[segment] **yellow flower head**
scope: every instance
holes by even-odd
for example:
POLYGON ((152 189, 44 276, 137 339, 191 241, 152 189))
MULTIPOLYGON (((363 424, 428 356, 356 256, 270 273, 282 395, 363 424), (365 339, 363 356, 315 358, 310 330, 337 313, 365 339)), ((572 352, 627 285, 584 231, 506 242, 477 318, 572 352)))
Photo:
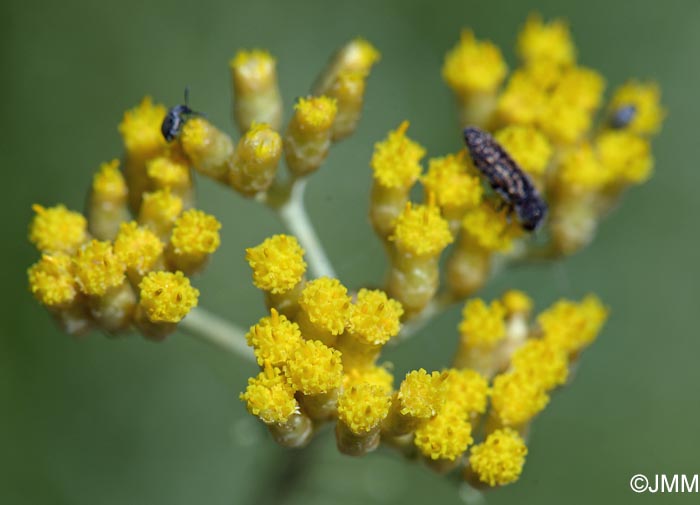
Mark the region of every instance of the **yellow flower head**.
POLYGON ((624 128, 628 131, 641 135, 651 135, 657 133, 660 128, 666 113, 660 103, 660 90, 658 84, 654 83, 643 83, 635 81, 630 81, 617 89, 614 94, 610 103, 609 108, 611 114, 623 107, 634 106, 635 112, 632 121, 624 128))
POLYGON ((98 171, 93 178, 92 192, 95 197, 103 201, 123 201, 127 196, 127 187, 124 178, 119 169, 119 159, 113 159, 112 161, 101 164, 98 171))
POLYGON ((246 336, 247 343, 254 348, 257 361, 261 367, 266 361, 275 366, 282 366, 302 342, 301 332, 297 324, 288 320, 285 316, 280 314, 273 308, 270 316, 262 318, 256 325, 252 326, 246 336))
POLYGON ((259 418, 267 424, 282 424, 288 421, 291 416, 299 411, 299 406, 294 397, 294 390, 289 384, 279 368, 273 367, 268 364, 257 377, 249 378, 246 391, 240 395, 240 399, 245 402, 249 412, 259 418))
POLYGON ((512 289, 505 292, 501 299, 508 315, 517 314, 528 314, 532 311, 533 305, 533 301, 527 294, 522 291, 512 289))
POLYGON ((434 416, 442 407, 445 401, 443 393, 443 384, 447 375, 439 372, 433 372, 429 375, 422 367, 421 369, 409 372, 400 386, 397 397, 400 403, 400 410, 401 414, 410 416, 421 419, 428 419, 434 416))
POLYGON ((221 224, 215 217, 197 209, 190 209, 181 214, 176 221, 171 236, 171 244, 174 248, 175 253, 179 255, 185 255, 191 257, 203 257, 216 251, 220 244, 220 238, 219 231, 221 224))
POLYGON ((487 404, 487 400, 490 393, 488 382, 481 374, 473 370, 465 369, 460 370, 456 369, 449 369, 444 383, 444 391, 446 404, 458 406, 465 415, 469 415, 474 413, 481 414, 485 412, 487 404))
POLYGON ((389 188, 410 188, 419 177, 421 170, 420 160, 424 157, 426 151, 421 145, 411 140, 405 135, 409 125, 409 121, 404 121, 396 130, 389 132, 387 139, 375 144, 374 151, 370 164, 374 172, 374 180, 382 186, 389 188))
POLYGON ((159 271, 148 273, 139 284, 140 294, 140 306, 145 312, 150 322, 176 323, 183 319, 198 302, 199 291, 190 285, 190 280, 179 271, 174 273, 170 272, 159 271))
POLYGON ((163 189, 149 193, 144 193, 139 215, 139 221, 144 222, 149 224, 154 223, 158 226, 172 225, 183 210, 183 203, 181 198, 175 194, 171 193, 170 189, 163 189))
POLYGON ((438 256, 453 240, 448 223, 440 214, 439 208, 435 204, 417 205, 408 202, 402 213, 398 216, 393 234, 389 238, 399 250, 415 256, 430 257, 438 256))
POLYGON ((344 369, 343 382, 342 381, 343 388, 347 389, 355 385, 368 383, 379 387, 384 394, 390 394, 393 390, 393 375, 389 372, 385 366, 379 366, 374 365, 361 369, 344 369))
POLYGON ((201 158, 206 151, 210 148, 214 134, 214 127, 205 119, 201 117, 193 117, 184 124, 180 135, 180 139, 183 149, 190 158, 201 158))
POLYGON ((515 371, 504 373, 495 377, 492 388, 491 403, 493 410, 502 424, 508 426, 519 426, 530 421, 536 415, 543 410, 549 401, 549 397, 538 377, 533 377, 525 371, 516 370, 515 371))
POLYGON ((573 106, 566 96, 559 94, 554 94, 547 101, 545 105, 540 112, 537 123, 542 132, 549 137, 553 143, 567 145, 579 141, 590 128, 592 120, 592 113, 585 108, 573 106))
POLYGON ((338 335, 344 332, 351 310, 351 299, 347 292, 347 288, 337 279, 324 277, 308 282, 305 286, 299 298, 299 304, 313 324, 322 328, 334 335, 338 335))
POLYGON ((284 366, 284 372, 294 389, 306 395, 312 395, 324 393, 339 387, 342 381, 342 372, 341 353, 327 346, 319 341, 307 341, 302 342, 299 346, 295 348, 284 366))
POLYGON ((605 85, 605 80, 600 74, 594 70, 584 67, 572 67, 563 73, 554 92, 557 95, 561 97, 577 109, 582 109, 588 111, 595 111, 600 105, 605 85))
POLYGON ((465 452, 468 446, 473 442, 471 425, 462 410, 447 403, 439 413, 416 429, 414 442, 424 456, 435 460, 440 459, 454 461, 465 452))
POLYGON ((489 93, 495 91, 502 82, 507 72, 507 67, 498 47, 488 41, 478 41, 471 30, 463 30, 460 41, 454 48, 447 53, 442 70, 443 79, 454 92, 461 96, 467 96, 474 93, 489 93))
POLYGON ((549 341, 541 339, 530 339, 513 353, 511 360, 511 368, 530 376, 534 381, 538 382, 547 391, 565 383, 568 375, 568 358, 566 353, 549 341))
POLYGON ((292 120, 301 131, 313 133, 326 131, 330 129, 335 119, 337 111, 337 104, 335 99, 324 96, 314 97, 300 98, 295 105, 295 114, 292 120))
POLYGON ((509 428, 497 430, 489 434, 484 443, 472 447, 469 461, 470 467, 474 471, 481 481, 491 486, 510 484, 518 479, 522 471, 526 456, 528 451, 524 441, 517 432, 509 428))
POLYGON ((250 128, 243 136, 238 144, 236 155, 238 163, 245 167, 246 172, 251 175, 256 172, 267 169, 271 164, 276 165, 281 157, 282 151, 282 140, 279 134, 268 125, 263 123, 257 123, 253 122, 250 128))
POLYGON ((357 299, 350 312, 348 327, 355 337, 371 345, 383 345, 391 338, 397 335, 400 329, 400 318, 404 312, 400 302, 390 298, 382 290, 375 290, 361 289, 357 295, 357 299))
POLYGON ((115 254, 112 243, 95 240, 82 246, 77 252, 74 258, 75 275, 77 283, 83 293, 96 296, 102 296, 111 288, 118 286, 124 281, 126 264, 115 254))
POLYGON ((523 70, 516 70, 510 78, 504 90, 499 96, 496 107, 497 114, 501 121, 508 124, 532 125, 536 122, 548 98, 548 91, 527 72, 523 70))
POLYGON ((608 317, 608 311, 597 297, 593 295, 588 295, 579 303, 567 300, 560 300, 537 317, 537 321, 541 329, 545 339, 569 354, 575 353, 594 341, 608 317))
POLYGON ((513 244, 513 240, 519 236, 521 232, 516 224, 509 223, 505 212, 497 212, 489 203, 484 201, 479 207, 468 211, 462 219, 461 228, 463 233, 480 247, 489 251, 507 251, 511 249, 513 244))
POLYGON ((350 431, 358 435, 366 434, 375 428, 387 417, 391 403, 391 399, 386 393, 381 386, 369 383, 355 384, 344 390, 338 398, 338 418, 348 427, 350 431))
POLYGON ((140 275, 144 275, 155 267, 163 252, 164 246, 158 237, 151 231, 146 228, 139 227, 137 223, 132 221, 127 223, 121 223, 118 234, 114 242, 114 251, 118 259, 124 263, 127 269, 135 272, 140 275))
POLYGON ((517 48, 520 58, 527 64, 543 60, 564 66, 574 64, 576 57, 576 50, 567 25, 563 20, 556 20, 545 24, 539 14, 532 14, 528 18, 524 27, 518 37, 517 48))
POLYGON ((189 166, 184 161, 171 156, 158 156, 147 162, 147 173, 157 189, 174 188, 184 188, 189 187, 191 183, 189 166))
POLYGON ((468 173, 468 163, 465 156, 465 151, 460 151, 459 154, 430 159, 427 173, 421 177, 421 181, 427 192, 434 195, 437 205, 442 208, 451 209, 471 208, 476 206, 481 202, 483 190, 479 177, 474 174, 468 173))
POLYGON ((165 105, 153 103, 151 97, 145 96, 138 106, 125 112, 122 121, 118 127, 126 150, 129 155, 145 159, 153 157, 167 146, 161 132, 161 126, 167 112, 165 105))
POLYGON ((68 210, 63 204, 48 209, 36 204, 31 207, 36 214, 31 222, 29 232, 29 239, 41 252, 61 252, 72 253, 87 240, 87 221, 82 214, 68 210))
POLYGON ((496 132, 494 137, 506 150, 525 172, 537 176, 543 175, 547 168, 552 155, 552 147, 545 135, 533 126, 512 125, 504 128, 496 132))
POLYGON ((567 150, 563 156, 557 168, 556 179, 560 191, 565 192, 586 191, 586 192, 598 190, 611 181, 612 175, 610 171, 603 166, 589 142, 584 142, 567 150))
POLYGON ((489 307, 482 299, 476 298, 466 302, 462 312, 463 318, 458 327, 463 343, 470 347, 491 347, 503 339, 506 334, 506 327, 505 322, 506 310, 504 305, 498 300, 493 301, 489 307))
POLYGON ((359 37, 350 41, 342 50, 340 56, 342 61, 338 62, 341 70, 365 73, 368 73, 373 65, 380 60, 381 56, 379 52, 371 43, 364 39, 359 37))
POLYGON ((289 291, 300 282, 306 272, 306 264, 303 259, 304 251, 300 246, 296 238, 290 235, 279 234, 267 239, 261 244, 255 247, 246 249, 246 258, 253 272, 253 282, 256 287, 262 290, 277 294, 289 291))
POLYGON ((254 49, 249 51, 244 50, 240 51, 230 60, 229 65, 234 84, 238 92, 250 93, 268 86, 276 80, 276 62, 273 56, 265 50, 254 49))
POLYGON ((601 162, 613 180, 626 184, 640 184, 647 181, 651 176, 654 162, 649 141, 628 131, 607 130, 598 137, 595 143, 597 152, 601 162))
POLYGON ((77 288, 75 280, 72 258, 66 253, 57 252, 53 254, 43 254, 40 260, 28 269, 29 289, 38 301, 48 307, 60 308, 71 304, 77 295, 77 288))

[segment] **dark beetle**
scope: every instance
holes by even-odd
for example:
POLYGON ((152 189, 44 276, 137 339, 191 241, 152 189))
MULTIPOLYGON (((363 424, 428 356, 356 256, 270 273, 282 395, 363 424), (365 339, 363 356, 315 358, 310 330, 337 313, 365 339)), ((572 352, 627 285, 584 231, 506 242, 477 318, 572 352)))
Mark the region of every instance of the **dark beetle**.
POLYGON ((634 119, 636 115, 637 110, 635 105, 627 105, 621 107, 617 109, 610 115, 609 122, 611 128, 616 129, 621 129, 627 127, 634 119))
POLYGON ((547 214, 547 205, 540 195, 529 177, 516 163, 501 145, 497 143, 490 134, 476 127, 467 127, 464 131, 464 138, 471 157, 476 167, 484 176, 494 190, 501 198, 507 206, 514 210, 522 227, 526 230, 531 231, 537 229, 547 214))
POLYGON ((184 93, 185 103, 184 105, 177 105, 169 109, 161 125, 161 132, 166 141, 169 142, 177 137, 185 123, 192 115, 201 115, 189 108, 189 88, 186 88, 184 93))

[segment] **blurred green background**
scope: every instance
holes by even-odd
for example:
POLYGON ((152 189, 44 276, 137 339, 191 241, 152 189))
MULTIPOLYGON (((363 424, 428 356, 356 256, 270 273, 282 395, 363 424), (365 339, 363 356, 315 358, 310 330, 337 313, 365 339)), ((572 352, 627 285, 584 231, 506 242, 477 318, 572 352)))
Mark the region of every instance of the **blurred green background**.
MULTIPOLYGON (((385 265, 382 250, 366 221, 371 146, 404 118, 412 121, 411 134, 435 156, 461 147, 451 97, 440 78, 441 60, 466 25, 500 45, 513 64, 515 35, 530 11, 569 18, 582 63, 600 70, 612 87, 633 76, 659 80, 670 116, 654 146, 658 170, 649 184, 629 192, 623 206, 605 221, 593 246, 564 262, 521 269, 496 278, 482 295, 492 298, 511 286, 529 291, 541 309, 558 297, 596 292, 614 311, 598 342, 585 354, 575 382, 556 396, 534 426, 527 465, 520 482, 487 495, 488 503, 697 503, 697 495, 635 495, 628 486, 632 474, 700 474, 698 282, 698 114, 700 1, 442 1, 343 2, 197 1, 46 2, 4 0, 2 6, 0 161, 6 182, 1 202, 5 223, 0 314, 0 504, 191 504, 460 503, 454 485, 419 464, 408 464, 386 451, 355 460, 337 454, 331 432, 294 459, 273 443, 236 398, 255 368, 179 333, 160 346, 135 338, 113 341, 96 334, 78 343, 61 334, 27 292, 25 270, 38 256, 25 239, 33 202, 81 208, 91 176, 100 162, 121 155, 116 127, 123 112, 147 93, 168 104, 179 103, 185 83, 191 85, 191 105, 231 132, 228 60, 238 48, 267 47, 276 57, 285 103, 304 93, 331 52, 347 39, 361 34, 377 45, 384 56, 370 78, 364 118, 356 135, 334 148, 324 168, 310 182, 307 205, 343 281, 354 287, 380 279, 385 265)), ((223 220, 223 245, 205 274, 194 283, 202 290, 201 304, 247 327, 264 313, 260 294, 253 288, 242 250, 282 228, 270 213, 220 187, 200 180, 200 206, 223 220)), ((389 353, 399 374, 413 367, 440 368, 455 349, 457 309, 443 315, 423 334, 389 353)))

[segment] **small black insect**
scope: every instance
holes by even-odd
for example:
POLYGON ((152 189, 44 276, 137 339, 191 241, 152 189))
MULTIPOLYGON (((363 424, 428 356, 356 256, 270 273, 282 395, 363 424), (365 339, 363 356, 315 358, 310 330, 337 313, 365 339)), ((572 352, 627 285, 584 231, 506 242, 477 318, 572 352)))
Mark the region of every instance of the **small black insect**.
POLYGON ((475 165, 488 181, 490 185, 501 198, 507 206, 514 210, 522 227, 529 232, 537 229, 547 214, 548 206, 539 194, 529 177, 517 164, 500 144, 496 142, 490 134, 476 127, 468 127, 463 131, 466 144, 475 165))
POLYGON ((621 129, 627 127, 634 119, 636 115, 637 109, 635 105, 631 104, 632 105, 626 105, 619 108, 612 112, 609 119, 609 123, 611 128, 616 129, 621 129))
POLYGON ((176 138, 179 134, 186 121, 192 116, 201 114, 192 110, 189 106, 189 88, 185 88, 184 97, 185 101, 185 105, 177 105, 169 109, 161 125, 161 132, 166 141, 169 142, 176 138))

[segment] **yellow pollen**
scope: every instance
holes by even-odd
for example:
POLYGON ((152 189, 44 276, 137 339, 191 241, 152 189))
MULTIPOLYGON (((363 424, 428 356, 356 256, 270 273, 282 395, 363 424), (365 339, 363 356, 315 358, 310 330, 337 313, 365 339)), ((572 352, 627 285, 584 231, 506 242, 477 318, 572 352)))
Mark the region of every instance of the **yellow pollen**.
POLYGON ((68 305, 77 297, 77 288, 75 280, 72 257, 65 253, 58 252, 53 254, 43 254, 40 260, 28 269, 29 289, 38 301, 48 307, 60 307, 68 305))
POLYGON ((31 222, 29 232, 29 239, 41 252, 61 252, 72 253, 87 240, 87 221, 82 214, 68 210, 62 204, 48 209, 36 204, 31 207, 36 214, 31 222))
POLYGON ((493 382, 492 393, 492 407, 502 424, 508 426, 520 426, 528 422, 536 415, 543 410, 549 401, 549 397, 538 377, 530 375, 530 370, 517 370, 496 376, 493 382))
POLYGON ((205 119, 201 117, 195 117, 190 119, 183 125, 180 136, 180 141, 184 150, 188 155, 193 154, 198 155, 211 146, 215 128, 205 119))
POLYGON ((145 312, 149 320, 155 323, 176 323, 183 319, 198 302, 199 291, 190 285, 190 280, 179 271, 174 273, 170 272, 159 271, 148 273, 139 284, 140 294, 140 306, 145 312))
POLYGON ((443 79, 456 94, 463 96, 475 93, 489 93, 495 91, 502 82, 507 72, 507 67, 498 47, 488 41, 478 41, 471 30, 463 30, 458 44, 446 54, 442 72, 443 79))
POLYGON ((280 369, 267 364, 262 372, 253 378, 249 378, 246 391, 240 395, 240 399, 245 402, 249 412, 259 418, 267 424, 282 424, 288 421, 291 416, 299 411, 299 406, 294 397, 294 390, 287 382, 286 377, 282 374, 280 369))
POLYGON ((545 339, 569 354, 577 352, 594 341, 608 317, 608 311, 597 297, 593 295, 588 295, 579 303, 568 300, 560 300, 536 317, 545 339))
POLYGON ((295 113, 294 120, 300 129, 305 132, 320 132, 328 130, 333 124, 337 111, 336 99, 323 96, 320 97, 316 97, 300 98, 295 105, 295 113))
POLYGON ((543 60, 564 66, 574 64, 576 57, 576 50, 570 35, 567 24, 562 20, 555 20, 549 23, 544 23, 540 15, 532 14, 528 18, 524 27, 518 37, 517 48, 520 58, 528 64, 543 60))
POLYGON ((586 109, 581 107, 576 107, 571 104, 567 97, 560 94, 554 94, 547 101, 539 115, 537 124, 543 133, 555 144, 561 144, 565 145, 572 144, 580 140, 590 128, 592 120, 592 113, 586 109))
POLYGON ((508 222, 505 212, 497 212, 488 202, 484 201, 479 207, 468 211, 462 219, 461 228, 462 232, 482 248, 491 251, 500 251, 504 252, 510 250, 513 244, 513 240, 522 233, 517 224, 508 222))
POLYGON ((429 375, 422 367, 421 369, 409 372, 400 386, 397 396, 400 403, 400 410, 401 414, 410 416, 421 419, 428 419, 432 417, 441 409, 444 402, 443 385, 447 375, 439 372, 433 372, 429 375))
POLYGON ((112 161, 101 164, 98 173, 94 175, 92 188, 94 196, 104 201, 123 201, 127 195, 127 187, 123 176, 119 170, 119 159, 113 159, 112 161))
POLYGON ((161 133, 161 126, 167 112, 166 107, 160 104, 153 104, 151 97, 145 96, 138 106, 125 112, 122 121, 119 126, 119 131, 123 139, 124 145, 129 154, 145 158, 154 156, 167 145, 161 133))
POLYGON ((467 172, 468 166, 465 156, 465 151, 460 151, 459 154, 430 159, 427 173, 421 177, 421 181, 427 192, 433 194, 437 203, 441 208, 456 209, 475 207, 481 202, 483 190, 480 179, 476 176, 467 172))
POLYGON ((135 272, 140 275, 144 275, 154 268, 162 254, 164 246, 158 237, 151 231, 146 228, 139 227, 137 223, 133 222, 123 223, 120 226, 119 232, 114 242, 114 251, 118 259, 124 263, 127 269, 135 272))
POLYGON ((611 181, 612 177, 611 172, 604 167, 597 156, 589 142, 585 142, 566 151, 562 158, 558 167, 556 175, 558 187, 561 192, 586 191, 594 191, 601 188, 611 181))
POLYGON ((426 151, 422 146, 408 138, 405 134, 409 126, 409 121, 404 121, 396 130, 389 132, 387 139, 375 144, 374 151, 370 164, 374 172, 374 179, 382 186, 389 188, 409 188, 419 177, 421 170, 420 160, 424 157, 426 151))
POLYGON ((323 277, 306 283, 299 299, 299 305, 306 313, 312 323, 329 332, 333 335, 338 335, 344 332, 351 310, 351 299, 347 292, 347 288, 341 284, 339 280, 323 277))
POLYGON ((505 485, 516 481, 521 474, 527 452, 527 448, 523 440, 517 432, 509 428, 497 430, 489 434, 484 443, 472 447, 469 463, 472 470, 476 473, 480 480, 490 486, 505 485))
POLYGON ((388 239, 393 241, 398 249, 412 255, 427 257, 437 256, 453 241, 448 222, 440 214, 439 208, 434 205, 415 205, 408 202, 404 210, 397 219, 393 235, 388 239))
POLYGON ((608 130, 601 134, 595 141, 595 146, 601 163, 610 174, 612 179, 623 184, 640 184, 646 182, 651 176, 654 162, 651 152, 651 146, 647 139, 639 137, 629 131, 618 131, 608 130))
POLYGON ((344 390, 338 399, 338 417, 352 432, 358 435, 366 434, 375 428, 387 417, 391 403, 390 396, 386 394, 382 387, 371 383, 355 384, 344 390))
POLYGON ((446 404, 458 406, 465 415, 475 414, 483 414, 486 409, 488 397, 490 393, 488 382, 483 376, 474 370, 464 369, 460 370, 454 369, 449 369, 444 383, 444 392, 446 404))
POLYGON ((400 329, 400 318, 403 313, 403 308, 399 302, 388 297, 383 291, 362 289, 357 293, 357 300, 351 309, 348 327, 355 337, 371 345, 383 345, 390 339, 398 334, 400 329))
POLYGON ((595 111, 600 105, 605 85, 605 80, 599 73, 594 70, 584 67, 572 67, 564 72, 561 77, 554 92, 555 94, 564 98, 572 107, 589 111, 595 111))
POLYGON ((244 164, 248 171, 256 167, 267 167, 270 162, 276 163, 280 158, 282 151, 282 140, 279 134, 266 124, 254 122, 242 138, 235 153, 240 163, 244 164))
POLYGON ((424 423, 416 430, 414 442, 424 456, 434 460, 441 459, 453 461, 463 454, 473 441, 471 434, 472 428, 465 414, 457 407, 447 403, 438 414, 424 423))
POLYGON ((306 340, 293 350, 284 367, 284 372, 294 389, 308 395, 314 395, 328 392, 340 386, 342 382, 342 374, 341 353, 325 345, 319 341, 310 341, 306 340))
POLYGON ((262 318, 256 325, 252 326, 246 336, 247 344, 253 347, 259 365, 263 366, 266 361, 275 366, 282 366, 302 342, 301 333, 297 324, 288 320, 285 316, 280 314, 273 308, 270 316, 262 318))
POLYGON ((81 291, 87 295, 102 296, 111 288, 118 286, 124 281, 126 265, 115 253, 111 243, 96 240, 92 241, 82 246, 77 252, 74 258, 74 264, 76 280, 81 291))
POLYGON ((548 99, 548 91, 529 73, 523 70, 516 70, 510 78, 504 90, 499 96, 496 108, 498 117, 507 124, 531 125, 537 121, 548 99))
POLYGON ((154 184, 157 189, 174 188, 184 188, 189 186, 191 182, 190 177, 190 171, 188 165, 183 161, 174 158, 170 156, 159 156, 147 162, 147 173, 149 178, 154 181, 154 184))
POLYGON ((496 132, 495 138, 506 150, 525 172, 537 176, 543 175, 547 168, 552 155, 552 147, 545 135, 533 126, 512 125, 504 128, 496 132))
POLYGON ((548 391, 565 383, 568 375, 568 359, 566 353, 549 341, 540 339, 530 339, 515 351, 511 359, 511 367, 518 372, 523 372, 531 377, 534 381, 539 382, 544 390, 548 391))
POLYGON ((493 301, 489 306, 482 300, 478 298, 467 301, 463 309, 462 314, 463 318, 459 325, 459 331, 464 344, 471 347, 490 347, 502 340, 506 334, 506 329, 505 320, 506 310, 503 304, 497 300, 493 301))
POLYGON ((343 388, 348 389, 354 385, 368 383, 380 387, 384 394, 390 395, 393 390, 393 375, 389 372, 385 366, 379 366, 373 365, 369 367, 361 369, 344 369, 343 382, 342 381, 343 388))
POLYGON ((174 248, 175 253, 179 255, 185 255, 190 257, 201 258, 216 251, 220 244, 220 238, 219 231, 221 224, 215 217, 197 209, 191 209, 186 211, 181 215, 177 219, 171 235, 171 243, 174 248))
POLYGON ((139 215, 139 221, 160 226, 164 226, 173 224, 182 211, 183 207, 182 199, 176 195, 171 193, 170 189, 164 189, 149 193, 144 193, 139 215))
POLYGON ((253 272, 253 283, 259 289, 277 294, 289 291, 301 281, 306 271, 306 264, 303 259, 304 251, 294 236, 280 234, 267 239, 261 244, 255 247, 246 249, 246 258, 253 272))

